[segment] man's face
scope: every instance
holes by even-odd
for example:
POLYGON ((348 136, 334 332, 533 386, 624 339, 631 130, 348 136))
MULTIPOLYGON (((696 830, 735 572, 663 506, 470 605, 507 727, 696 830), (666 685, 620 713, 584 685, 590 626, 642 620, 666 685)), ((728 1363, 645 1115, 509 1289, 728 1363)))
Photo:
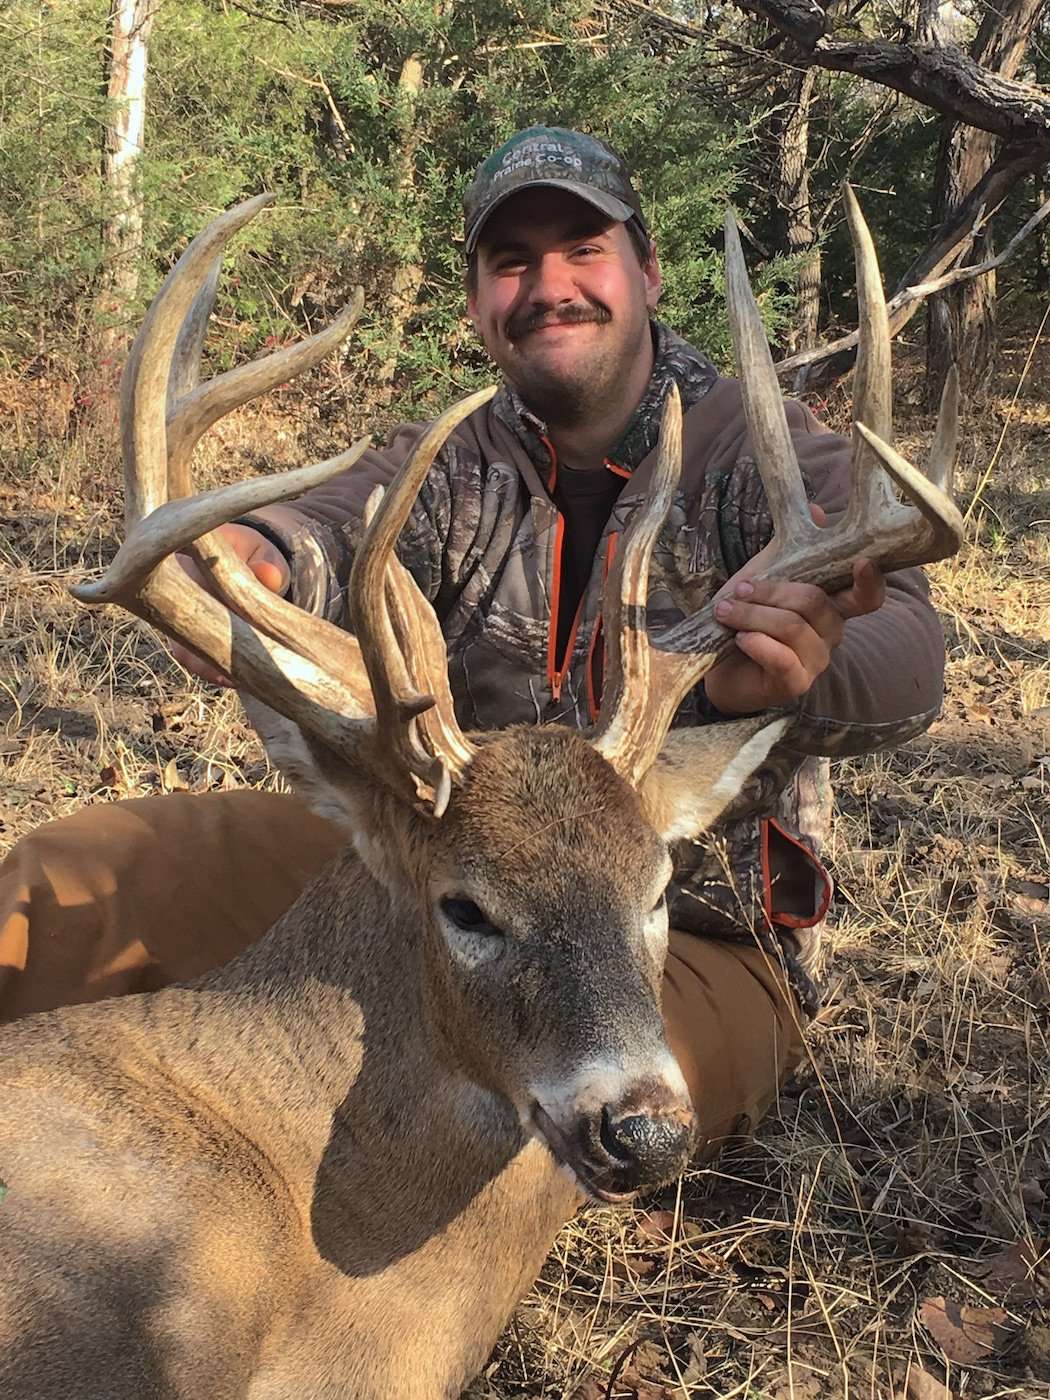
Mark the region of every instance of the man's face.
POLYGON ((655 252, 643 267, 624 224, 613 221, 585 201, 566 191, 542 187, 520 192, 500 207, 486 224, 478 247, 476 285, 468 294, 468 313, 492 359, 532 410, 554 426, 571 427, 596 414, 622 407, 625 393, 643 393, 652 360, 648 313, 658 301, 662 281, 655 252))

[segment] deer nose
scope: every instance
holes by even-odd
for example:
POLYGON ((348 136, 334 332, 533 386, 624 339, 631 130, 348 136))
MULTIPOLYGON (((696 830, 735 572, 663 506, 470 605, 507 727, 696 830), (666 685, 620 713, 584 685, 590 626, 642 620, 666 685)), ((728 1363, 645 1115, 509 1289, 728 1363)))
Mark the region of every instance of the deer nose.
POLYGON ((634 1112, 619 1117, 606 1105, 602 1111, 599 1137, 601 1146, 611 1165, 634 1179, 640 1184, 658 1184, 676 1175, 685 1167, 691 1151, 694 1125, 693 1114, 681 1111, 671 1114, 650 1114, 634 1112))

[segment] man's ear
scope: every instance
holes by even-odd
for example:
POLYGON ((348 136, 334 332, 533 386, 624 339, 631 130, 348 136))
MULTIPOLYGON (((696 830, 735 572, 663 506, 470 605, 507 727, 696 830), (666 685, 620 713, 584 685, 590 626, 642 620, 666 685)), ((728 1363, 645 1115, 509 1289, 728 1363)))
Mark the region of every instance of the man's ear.
POLYGON ((657 252, 655 240, 651 240, 649 256, 643 267, 646 283, 646 296, 647 306, 650 311, 655 309, 659 300, 662 290, 662 273, 657 252))
POLYGON ((465 284, 466 296, 466 309, 468 318, 471 322, 476 332, 480 334, 477 305, 477 294, 476 285, 467 280, 465 284))
POLYGON ((790 718, 765 715, 695 728, 671 730, 658 757, 640 785, 639 794, 650 822, 667 843, 693 838, 711 827, 728 804, 738 795, 747 780, 757 770, 791 722, 790 718))

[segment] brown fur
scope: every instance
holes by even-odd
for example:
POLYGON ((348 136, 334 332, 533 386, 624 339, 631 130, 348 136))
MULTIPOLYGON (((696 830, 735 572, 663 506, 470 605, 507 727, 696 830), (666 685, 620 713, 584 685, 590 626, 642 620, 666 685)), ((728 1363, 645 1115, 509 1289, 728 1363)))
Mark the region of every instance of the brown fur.
POLYGON ((603 1104, 587 1066, 637 1066, 623 1110, 689 1114, 657 1071, 668 1058, 658 1007, 663 944, 653 940, 651 912, 670 871, 666 849, 633 790, 574 732, 524 729, 485 741, 441 822, 369 788, 326 756, 326 795, 368 839, 328 868, 260 943, 216 973, 154 994, 36 1016, 0 1029, 0 1174, 9 1190, 0 1212, 0 1394, 21 1400, 141 1400, 335 1400, 436 1400, 457 1395, 484 1360, 580 1196, 545 1145, 523 1127, 537 1084, 567 1085, 573 1108, 603 1104), (505 933, 498 973, 451 955, 438 904, 448 890, 476 901, 505 933))

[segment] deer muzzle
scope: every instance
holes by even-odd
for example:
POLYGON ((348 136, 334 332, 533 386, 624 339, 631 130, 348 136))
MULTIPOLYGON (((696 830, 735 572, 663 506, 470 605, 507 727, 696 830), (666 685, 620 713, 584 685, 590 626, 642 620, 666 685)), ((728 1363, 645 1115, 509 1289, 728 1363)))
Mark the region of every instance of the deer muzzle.
POLYGON ((654 1188, 678 1175, 688 1164, 695 1140, 695 1116, 683 1081, 675 1063, 666 1074, 650 1075, 625 1083, 623 1076, 600 1072, 592 1078, 582 1076, 560 1094, 546 1094, 532 1103, 531 1126, 544 1141, 559 1164, 569 1170, 587 1196, 608 1203, 626 1203, 641 1191, 654 1188))

